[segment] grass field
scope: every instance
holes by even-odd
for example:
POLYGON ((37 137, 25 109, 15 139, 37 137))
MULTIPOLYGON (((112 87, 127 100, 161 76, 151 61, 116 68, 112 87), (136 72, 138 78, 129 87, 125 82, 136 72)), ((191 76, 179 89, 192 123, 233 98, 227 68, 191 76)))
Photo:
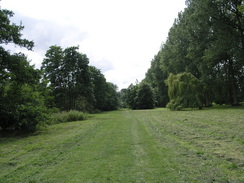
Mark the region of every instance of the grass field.
POLYGON ((124 110, 103 113, 91 115, 87 121, 64 123, 51 126, 44 130, 31 136, 25 137, 7 137, 0 139, 0 183, 32 183, 43 182, 47 183, 88 182, 122 182, 126 183, 143 182, 177 183, 186 182, 204 182, 209 183, 213 182, 230 183, 244 182, 244 107, 234 108, 223 107, 200 110, 173 112, 165 109, 143 110, 138 111, 124 110))

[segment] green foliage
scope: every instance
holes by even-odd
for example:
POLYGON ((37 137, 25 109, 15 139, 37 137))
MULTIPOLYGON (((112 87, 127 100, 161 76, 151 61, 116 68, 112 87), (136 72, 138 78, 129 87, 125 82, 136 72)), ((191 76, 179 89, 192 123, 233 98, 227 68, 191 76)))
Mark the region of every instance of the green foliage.
POLYGON ((106 88, 107 84, 106 79, 103 74, 102 74, 100 70, 93 66, 89 66, 89 69, 92 85, 95 98, 95 108, 99 110, 103 110, 104 109, 106 105, 106 101, 105 97, 106 93, 106 88))
POLYGON ((119 105, 119 96, 118 91, 117 93, 118 88, 115 84, 108 82, 107 83, 107 84, 105 92, 106 92, 104 98, 105 96, 105 100, 106 102, 104 106, 103 105, 103 110, 108 111, 114 110, 118 109, 119 105))
POLYGON ((104 111, 115 110, 118 108, 119 104, 119 96, 117 90, 117 86, 111 83, 107 82, 106 83, 106 79, 99 69, 96 68, 92 66, 89 66, 90 75, 92 84, 93 91, 95 99, 94 107, 95 109, 104 111))
POLYGON ((87 114, 82 112, 80 112, 76 110, 72 110, 67 112, 65 111, 57 113, 54 113, 52 116, 52 117, 54 121, 54 123, 72 122, 73 121, 81 121, 87 119, 87 114))
POLYGON ((1 98, 0 117, 0 130, 7 131, 16 131, 33 132, 37 130, 39 126, 43 126, 49 119, 47 113, 48 112, 44 104, 44 100, 41 95, 40 92, 36 91, 33 87, 27 84, 19 85, 16 83, 12 83, 6 87, 4 94, 1 98))
POLYGON ((121 89, 119 93, 120 106, 123 108, 126 108, 127 107, 127 103, 128 89, 121 89))
POLYGON ((244 3, 242 1, 242 4, 238 6, 238 8, 239 12, 244 13, 244 3))
POLYGON ((63 50, 60 46, 51 46, 49 50, 47 51, 46 56, 42 64, 42 69, 44 73, 44 78, 50 81, 50 86, 51 86, 56 106, 62 110, 71 110, 73 109, 86 111, 90 111, 93 109, 95 100, 93 92, 91 79, 88 65, 89 61, 86 55, 78 52, 79 47, 69 47, 63 50))
MULTIPOLYGON (((48 111, 44 104, 44 96, 39 90, 39 84, 41 76, 39 70, 34 69, 34 66, 31 66, 27 60, 27 58, 24 54, 20 53, 12 55, 1 46, 0 47, 0 131, 6 131, 11 132, 15 131, 28 132, 32 132, 36 131, 39 127, 44 125, 49 119, 48 115, 48 111)), ((0 9, 0 44, 4 44, 13 43, 22 47, 24 47, 30 50, 33 48, 34 44, 33 42, 21 38, 22 34, 21 33, 24 27, 21 25, 11 24, 10 19, 14 14, 12 11, 0 9)))
POLYGON ((151 62, 151 66, 148 70, 145 77, 144 81, 148 82, 152 86, 155 93, 156 101, 156 107, 165 107, 169 100, 168 95, 167 87, 164 81, 167 79, 167 73, 162 69, 160 65, 161 53, 159 52, 154 58, 151 62))
POLYGON ((171 101, 167 104, 167 108, 171 110, 181 110, 184 108, 192 108, 201 107, 202 105, 202 94, 203 86, 201 82, 191 74, 189 73, 181 73, 176 75, 170 74, 166 82, 168 86, 168 93, 170 100, 171 101))
POLYGON ((179 13, 178 17, 169 32, 167 40, 159 53, 160 55, 160 68, 162 69, 162 73, 171 74, 169 73, 178 74, 184 72, 190 73, 203 82, 205 87, 203 91, 204 103, 205 106, 210 106, 212 102, 236 105, 243 99, 243 81, 244 35, 244 19, 242 7, 243 7, 243 1, 231 1, 225 0, 221 1, 213 0, 215 1, 209 0, 204 1, 198 0, 190 0, 186 2, 188 6, 185 11, 179 13))
POLYGON ((54 99, 55 106, 63 110, 73 110, 86 111, 91 112, 95 110, 116 110, 119 104, 118 101, 117 86, 107 82, 104 76, 99 69, 89 65, 89 60, 86 55, 78 52, 78 47, 70 47, 63 50, 60 46, 51 46, 49 50, 47 51, 46 56, 42 64, 42 71, 43 71, 45 80, 49 81, 50 83, 51 94, 53 95, 54 99))
MULTIPOLYGON (((103 110, 113 110, 118 108, 118 100, 117 87, 111 83, 107 83, 101 72, 94 67, 89 69, 89 60, 86 55, 78 52, 79 47, 70 47, 63 49, 58 46, 51 46, 47 53, 42 65, 42 71, 36 69, 27 61, 27 57, 21 53, 12 55, 0 45, 0 131, 19 131, 34 132, 38 127, 49 123, 49 112, 54 111, 57 107, 63 110, 70 111, 66 116, 68 121, 84 119, 86 115, 69 110, 75 109, 81 111, 93 111, 94 109, 103 110)), ((0 44, 14 43, 14 44, 31 50, 35 46, 33 42, 21 38, 21 31, 25 28, 21 25, 12 24, 9 19, 15 14, 11 11, 0 9, 0 44)))
POLYGON ((138 84, 134 85, 132 84, 128 87, 127 92, 127 104, 129 108, 133 109, 137 109, 138 103, 137 97, 138 91, 138 86, 139 88, 138 84))
POLYGON ((141 82, 143 83, 140 83, 137 96, 138 104, 137 108, 140 109, 153 109, 155 106, 155 94, 152 87, 150 86, 151 85, 145 82, 141 82))
POLYGON ((129 108, 134 109, 153 109, 155 106, 155 94, 151 85, 146 82, 141 82, 140 84, 134 85, 132 84, 128 87, 127 92, 127 104, 129 108))
POLYGON ((34 42, 33 41, 29 41, 20 37, 22 36, 21 32, 24 28, 25 27, 21 25, 17 25, 13 23, 11 25, 10 19, 14 14, 13 12, 5 9, 0 9, 0 44, 4 44, 13 43, 22 47, 22 46, 30 50, 33 48, 34 44, 34 42))

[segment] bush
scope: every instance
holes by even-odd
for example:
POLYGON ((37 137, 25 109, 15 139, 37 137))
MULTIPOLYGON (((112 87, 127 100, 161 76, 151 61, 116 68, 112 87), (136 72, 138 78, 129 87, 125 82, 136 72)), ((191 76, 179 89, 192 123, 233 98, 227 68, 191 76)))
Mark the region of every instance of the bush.
POLYGON ((65 111, 57 113, 54 113, 52 116, 52 117, 54 121, 54 123, 59 123, 68 122, 75 121, 79 121, 87 119, 87 114, 86 114, 82 112, 80 112, 76 110, 72 110, 67 112, 65 111))
POLYGON ((0 114, 0 130, 5 131, 15 131, 28 132, 32 132, 36 131, 39 127, 44 126, 49 119, 48 115, 48 111, 44 105, 44 101, 40 93, 36 91, 30 86, 25 84, 20 86, 14 83, 5 88, 5 94, 1 97, 0 114))

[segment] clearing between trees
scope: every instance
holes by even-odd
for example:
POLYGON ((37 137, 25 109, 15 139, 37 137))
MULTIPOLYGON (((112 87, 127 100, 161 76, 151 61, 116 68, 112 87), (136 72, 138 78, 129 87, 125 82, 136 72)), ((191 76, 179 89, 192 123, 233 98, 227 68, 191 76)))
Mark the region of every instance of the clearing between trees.
POLYGON ((59 124, 51 126, 31 136, 25 137, 10 137, 0 138, 0 183, 27 182, 32 183, 43 182, 47 183, 90 182, 167 182, 244 182, 244 110, 243 106, 234 108, 225 107, 200 110, 178 111, 170 111, 165 109, 143 110, 121 110, 90 115, 89 119, 84 121, 59 124))

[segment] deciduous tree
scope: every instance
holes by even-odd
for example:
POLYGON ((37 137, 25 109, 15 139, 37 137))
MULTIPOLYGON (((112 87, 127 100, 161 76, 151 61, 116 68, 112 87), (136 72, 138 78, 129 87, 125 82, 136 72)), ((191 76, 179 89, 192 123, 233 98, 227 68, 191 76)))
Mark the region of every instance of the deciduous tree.
POLYGON ((44 73, 44 77, 50 82, 57 107, 63 110, 73 110, 71 109, 80 110, 93 110, 95 100, 93 92, 91 78, 89 70, 89 60, 86 55, 78 52, 79 47, 69 47, 63 50, 60 46, 51 46, 47 52, 45 56, 46 56, 42 64, 42 69, 44 73))
POLYGON ((0 9, 0 131, 13 131, 17 130, 24 131, 35 131, 39 125, 47 120, 47 111, 45 106, 43 97, 39 91, 38 92, 40 77, 40 71, 35 69, 34 66, 31 66, 25 55, 20 53, 11 55, 9 52, 4 49, 3 44, 7 44, 12 43, 19 46, 24 47, 30 50, 32 49, 34 45, 33 41, 29 41, 22 38, 21 31, 25 28, 21 25, 17 25, 11 22, 10 19, 14 14, 12 11, 0 9))
POLYGON ((151 85, 145 82, 141 82, 139 86, 137 96, 138 104, 137 108, 140 109, 151 109, 155 108, 155 94, 153 88, 150 86, 151 85))
POLYGON ((181 73, 176 75, 170 74, 166 82, 168 86, 168 93, 170 100, 171 101, 167 104, 167 108, 171 110, 180 110, 184 108, 193 108, 200 107, 201 109, 202 103, 202 94, 203 86, 201 82, 190 73, 181 73))

